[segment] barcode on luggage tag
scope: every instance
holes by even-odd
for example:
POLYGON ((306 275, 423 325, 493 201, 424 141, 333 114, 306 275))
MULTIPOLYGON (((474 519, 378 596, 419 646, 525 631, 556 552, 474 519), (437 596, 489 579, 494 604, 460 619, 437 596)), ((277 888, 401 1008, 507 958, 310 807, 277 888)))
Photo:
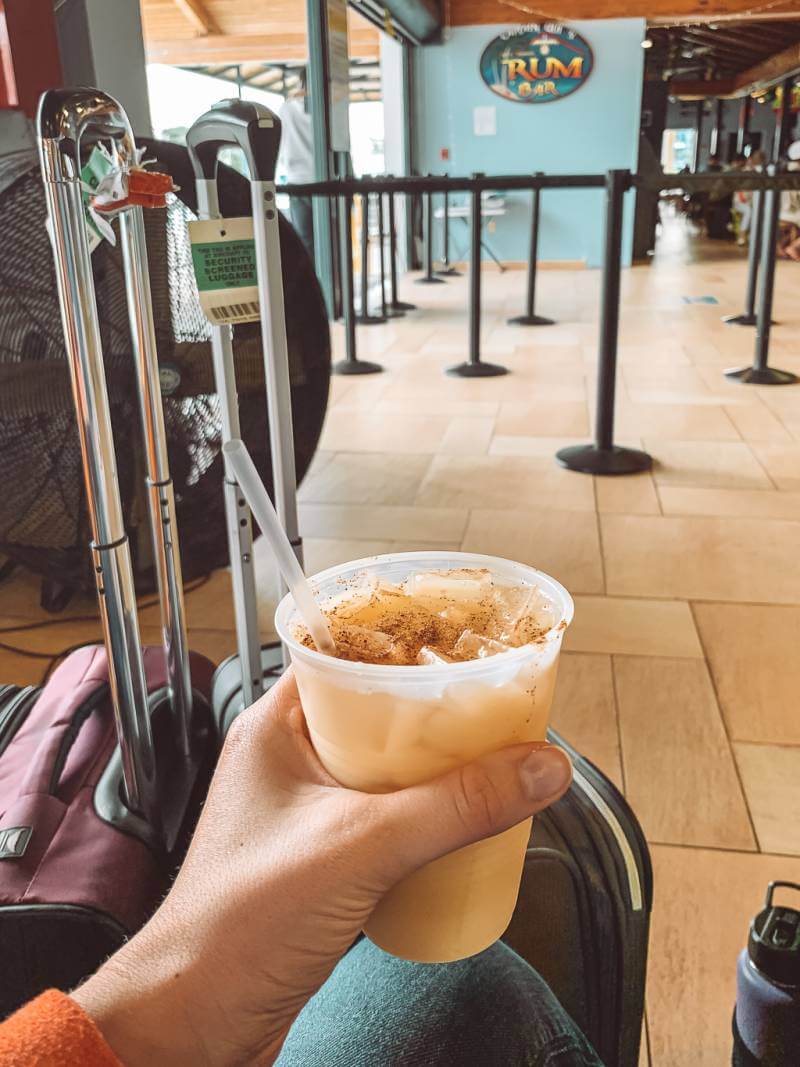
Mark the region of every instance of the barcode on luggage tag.
POLYGON ((259 304, 255 302, 245 302, 220 306, 212 306, 207 309, 209 315, 216 323, 240 321, 256 321, 260 318, 259 304))

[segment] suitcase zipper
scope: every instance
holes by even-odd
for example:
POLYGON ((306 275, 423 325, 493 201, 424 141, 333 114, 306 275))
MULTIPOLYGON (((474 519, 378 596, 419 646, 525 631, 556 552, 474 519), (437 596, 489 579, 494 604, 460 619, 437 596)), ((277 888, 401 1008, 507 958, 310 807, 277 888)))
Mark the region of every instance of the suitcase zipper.
POLYGON ((33 706, 40 692, 40 687, 34 686, 28 686, 19 692, 4 711, 0 713, 0 755, 1 757, 33 706))
POLYGON ((641 881, 637 864, 629 842, 617 817, 598 791, 580 771, 573 767, 573 779, 576 784, 587 796, 607 823, 609 829, 615 839, 626 870, 632 910, 641 911, 644 903, 641 881))

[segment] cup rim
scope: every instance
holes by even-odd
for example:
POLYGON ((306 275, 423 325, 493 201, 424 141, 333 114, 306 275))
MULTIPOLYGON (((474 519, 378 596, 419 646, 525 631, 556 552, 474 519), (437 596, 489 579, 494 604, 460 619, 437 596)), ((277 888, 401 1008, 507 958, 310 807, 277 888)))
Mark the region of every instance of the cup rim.
MULTIPOLYGON (((452 678, 454 674, 462 675, 484 671, 500 664, 510 664, 530 656, 531 644, 526 644, 497 656, 438 665, 407 664, 403 665, 365 663, 339 659, 299 643, 289 629, 289 621, 297 611, 292 594, 287 592, 276 608, 275 625, 278 635, 291 652, 329 669, 334 664, 336 670, 384 679, 397 678, 402 674, 405 678, 434 679, 442 675, 452 678)), ((468 565, 491 568, 497 564, 522 568, 531 576, 531 585, 535 580, 544 591, 560 601, 562 608, 561 616, 543 637, 542 644, 549 644, 563 633, 573 620, 574 604, 572 597, 563 585, 549 575, 527 564, 501 557, 482 554, 433 549, 428 551, 387 553, 366 557, 331 567, 308 577, 311 586, 384 562, 410 562, 437 559, 452 561, 450 569, 468 565)))

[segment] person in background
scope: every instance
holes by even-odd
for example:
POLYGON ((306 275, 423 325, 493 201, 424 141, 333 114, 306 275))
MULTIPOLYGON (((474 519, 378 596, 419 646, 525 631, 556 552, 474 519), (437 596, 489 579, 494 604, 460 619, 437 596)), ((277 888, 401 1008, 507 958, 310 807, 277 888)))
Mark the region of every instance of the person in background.
POLYGON ((497 751, 433 780, 390 793, 368 794, 341 787, 321 766, 309 738, 292 671, 235 722, 228 735, 191 846, 171 890, 149 923, 69 996, 48 990, 0 1025, 0 1064, 16 1067, 232 1067, 247 1064, 282 1067, 425 1067, 466 1064, 494 1067, 528 1064, 546 1067, 602 1067, 601 1061, 540 976, 502 941, 470 959, 444 965, 411 963, 389 956, 358 935, 374 907, 391 886, 430 860, 514 825, 557 800, 569 786, 572 768, 564 752, 545 742, 522 743, 497 751))
MULTIPOLYGON (((733 196, 730 192, 717 193, 712 191, 706 194, 704 217, 707 235, 711 239, 723 240, 731 237, 733 196)), ((707 173, 718 173, 724 169, 722 163, 717 155, 713 155, 708 159, 707 173)))
MULTIPOLYGON (((282 128, 278 168, 286 174, 289 183, 304 183, 314 181, 316 176, 314 162, 313 127, 308 98, 306 68, 301 68, 297 87, 292 91, 280 112, 282 128)), ((291 196, 290 201, 290 216, 293 225, 313 260, 314 256, 314 237, 312 197, 291 196)))

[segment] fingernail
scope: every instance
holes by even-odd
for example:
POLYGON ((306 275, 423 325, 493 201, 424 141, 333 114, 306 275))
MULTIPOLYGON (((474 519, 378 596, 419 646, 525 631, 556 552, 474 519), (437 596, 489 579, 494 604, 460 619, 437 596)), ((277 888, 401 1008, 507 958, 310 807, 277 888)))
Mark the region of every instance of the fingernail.
POLYGON ((524 760, 520 766, 520 774, 524 790, 532 800, 544 800, 562 791, 571 779, 571 764, 563 751, 553 746, 532 751, 524 760))

